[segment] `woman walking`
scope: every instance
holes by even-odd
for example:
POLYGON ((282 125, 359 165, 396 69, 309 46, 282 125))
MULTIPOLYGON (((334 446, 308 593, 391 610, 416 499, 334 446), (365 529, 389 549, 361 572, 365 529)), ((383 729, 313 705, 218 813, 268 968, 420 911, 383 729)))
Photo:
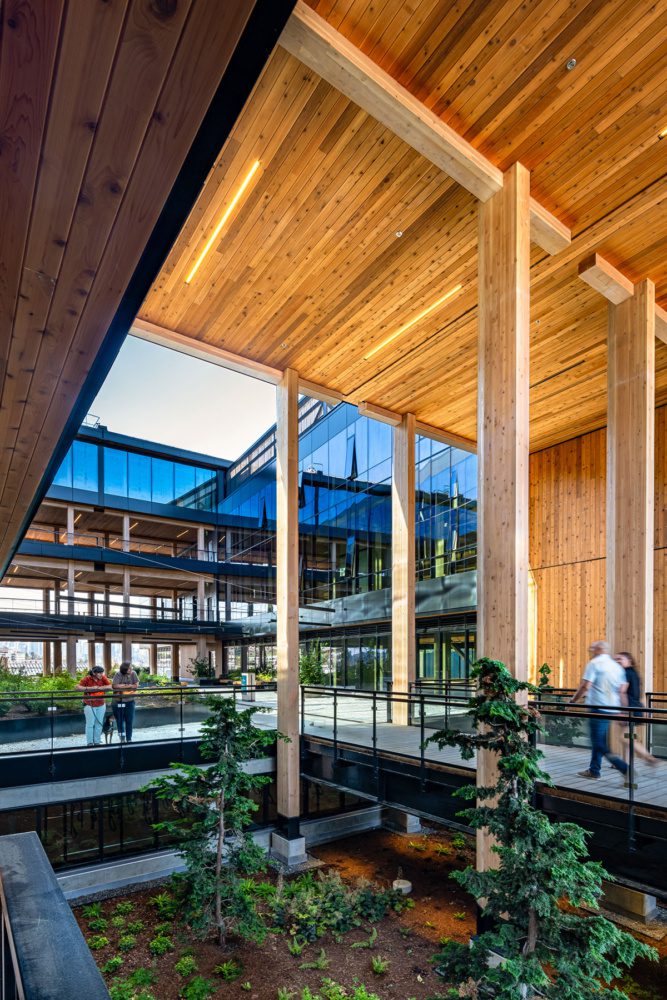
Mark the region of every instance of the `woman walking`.
MULTIPOLYGON (((628 685, 627 696, 629 709, 641 709, 645 708, 641 695, 641 682, 636 662, 630 652, 619 652, 614 659, 624 668, 628 685)), ((658 765, 658 759, 649 753, 644 745, 637 736, 637 725, 635 725, 634 752, 635 756, 646 761, 653 766, 658 765)), ((626 728, 624 734, 625 738, 623 750, 624 757, 627 761, 629 753, 629 729, 626 728)), ((642 713, 633 713, 636 721, 642 713)))

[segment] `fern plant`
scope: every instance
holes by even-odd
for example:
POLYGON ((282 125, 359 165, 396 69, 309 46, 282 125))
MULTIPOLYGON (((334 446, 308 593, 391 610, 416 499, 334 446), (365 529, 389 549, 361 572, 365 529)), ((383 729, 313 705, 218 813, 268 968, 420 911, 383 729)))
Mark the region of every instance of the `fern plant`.
POLYGON ((596 906, 602 892, 601 883, 606 874, 599 864, 587 861, 586 833, 575 824, 553 823, 531 804, 536 782, 551 784, 549 776, 539 768, 542 755, 535 743, 540 724, 537 713, 516 699, 521 692, 537 693, 537 687, 515 679, 501 662, 483 658, 475 665, 471 677, 479 684, 479 693, 470 700, 468 714, 475 724, 472 733, 444 730, 429 739, 440 747, 458 747, 465 761, 482 751, 491 751, 496 757, 497 781, 488 787, 467 786, 454 793, 479 803, 459 814, 475 830, 486 830, 493 837, 498 866, 482 872, 470 867, 451 876, 482 904, 482 914, 492 925, 468 945, 449 940, 437 958, 442 978, 459 985, 455 995, 511 1000, 538 995, 554 1000, 627 1000, 626 993, 606 986, 639 956, 654 959, 657 953, 601 916, 583 917, 560 904, 596 906), (504 956, 500 964, 489 967, 490 952, 504 956))

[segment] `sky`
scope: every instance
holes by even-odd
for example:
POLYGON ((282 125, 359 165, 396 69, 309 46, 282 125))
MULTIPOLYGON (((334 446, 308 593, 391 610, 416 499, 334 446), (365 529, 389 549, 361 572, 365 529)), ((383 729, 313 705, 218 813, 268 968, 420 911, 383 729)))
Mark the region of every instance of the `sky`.
POLYGON ((129 335, 90 410, 109 430, 226 459, 236 459, 275 422, 275 389, 272 385, 160 346, 129 335))

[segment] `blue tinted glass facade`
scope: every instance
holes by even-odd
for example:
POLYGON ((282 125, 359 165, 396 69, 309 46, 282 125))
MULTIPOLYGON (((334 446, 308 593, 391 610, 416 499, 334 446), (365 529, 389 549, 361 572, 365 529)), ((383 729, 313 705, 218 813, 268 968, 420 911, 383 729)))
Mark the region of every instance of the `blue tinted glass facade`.
POLYGON ((218 475, 215 470, 175 460, 158 458, 121 448, 105 446, 85 441, 76 440, 69 449, 51 485, 64 491, 99 493, 121 498, 129 503, 133 500, 215 512, 218 499, 218 475))
MULTIPOLYGON (((356 407, 342 403, 299 437, 299 504, 301 588, 302 605, 386 589, 391 585, 391 490, 393 439, 391 426, 360 416, 356 407)), ((420 436, 416 442, 416 561, 418 581, 432 579, 476 568, 476 456, 420 436)), ((271 461, 223 500, 219 506, 220 513, 239 519, 239 528, 234 533, 233 557, 242 561, 261 554, 271 562, 275 527, 275 461, 271 461)))

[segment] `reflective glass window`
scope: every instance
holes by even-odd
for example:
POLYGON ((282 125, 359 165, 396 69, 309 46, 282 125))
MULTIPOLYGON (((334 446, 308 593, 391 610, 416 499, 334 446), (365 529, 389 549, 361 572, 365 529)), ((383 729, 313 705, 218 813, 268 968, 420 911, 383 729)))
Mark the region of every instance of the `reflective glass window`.
POLYGON ((127 496, 128 490, 127 457, 127 453, 118 449, 104 448, 104 492, 112 495, 123 496, 127 496))
POLYGON ((175 464, 174 470, 175 480, 175 493, 176 503, 181 506, 191 506, 193 501, 193 496, 196 484, 194 467, 181 464, 175 464))
POLYGON ((82 490, 93 491, 98 491, 98 449, 96 445, 87 442, 75 441, 72 446, 73 468, 73 488, 82 490))
POLYGON ((172 462, 156 458, 152 458, 152 501, 158 503, 170 504, 174 503, 174 465, 172 462))
POLYGON ((148 456, 129 453, 128 458, 129 494, 132 498, 150 501, 151 497, 151 460, 148 456))
POLYGON ((70 448, 67 453, 60 466, 53 481, 53 486, 72 487, 72 449, 70 448))

